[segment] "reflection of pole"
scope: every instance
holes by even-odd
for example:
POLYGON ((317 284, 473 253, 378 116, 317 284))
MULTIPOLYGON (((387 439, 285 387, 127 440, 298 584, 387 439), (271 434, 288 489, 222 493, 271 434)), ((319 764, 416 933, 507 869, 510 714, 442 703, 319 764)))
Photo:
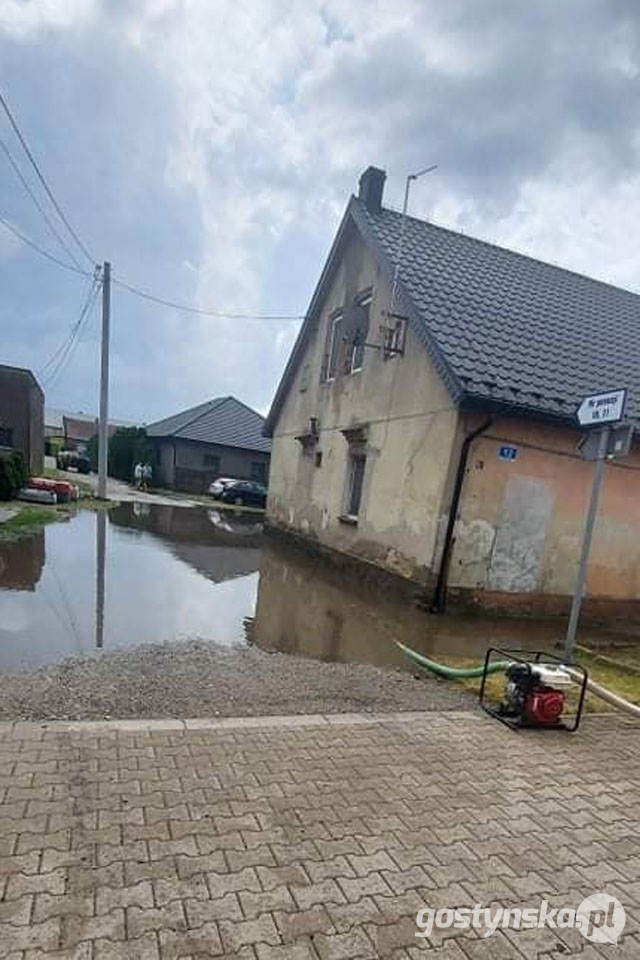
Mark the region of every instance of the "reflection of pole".
POLYGON ((95 644, 98 649, 103 648, 104 614, 105 588, 105 561, 106 539, 106 511, 99 508, 96 512, 97 525, 96 530, 96 628, 95 632, 96 640, 95 644))
POLYGON ((597 456, 593 477, 591 496, 585 524, 581 554, 569 621, 565 644, 565 658, 569 663, 573 658, 576 634, 583 597, 588 562, 599 497, 604 471, 605 458, 607 453, 610 431, 610 427, 604 427, 600 433, 597 456))

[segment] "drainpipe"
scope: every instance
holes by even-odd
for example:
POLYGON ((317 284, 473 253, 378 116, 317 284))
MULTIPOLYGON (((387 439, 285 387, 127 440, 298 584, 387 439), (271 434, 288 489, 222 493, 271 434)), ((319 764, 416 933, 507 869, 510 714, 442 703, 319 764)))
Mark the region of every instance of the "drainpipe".
POLYGON ((465 472, 471 445, 475 439, 491 426, 494 419, 490 418, 480 426, 467 435, 462 444, 448 519, 443 549, 435 588, 429 609, 433 613, 444 613, 446 606, 446 599, 448 571, 454 540, 453 536, 464 480, 465 472))

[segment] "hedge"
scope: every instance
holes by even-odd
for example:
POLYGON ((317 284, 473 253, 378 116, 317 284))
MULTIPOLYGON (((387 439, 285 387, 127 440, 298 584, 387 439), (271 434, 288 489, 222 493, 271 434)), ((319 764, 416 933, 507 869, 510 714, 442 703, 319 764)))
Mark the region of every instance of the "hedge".
POLYGON ((0 454, 0 500, 10 500, 20 489, 26 485, 29 474, 22 454, 19 450, 14 450, 7 454, 0 454))

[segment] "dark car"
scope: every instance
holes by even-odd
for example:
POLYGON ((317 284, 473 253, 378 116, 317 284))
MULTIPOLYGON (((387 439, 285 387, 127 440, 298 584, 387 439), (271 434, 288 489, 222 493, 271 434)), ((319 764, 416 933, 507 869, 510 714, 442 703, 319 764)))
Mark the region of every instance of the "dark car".
POLYGON ((222 502, 245 506, 259 507, 264 509, 266 505, 267 491, 263 485, 252 481, 242 481, 238 480, 226 485, 224 490, 219 498, 222 502))

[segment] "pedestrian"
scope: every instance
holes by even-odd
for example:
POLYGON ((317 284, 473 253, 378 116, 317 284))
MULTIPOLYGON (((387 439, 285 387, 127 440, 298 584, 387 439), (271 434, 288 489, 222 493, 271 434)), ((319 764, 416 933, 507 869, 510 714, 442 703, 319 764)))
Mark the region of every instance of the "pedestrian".
POLYGON ((136 462, 134 469, 134 475, 135 485, 137 489, 140 489, 142 483, 143 477, 143 468, 141 462, 136 462))
POLYGON ((143 476, 144 489, 148 490, 151 482, 152 476, 152 469, 151 464, 147 461, 142 468, 143 476))

